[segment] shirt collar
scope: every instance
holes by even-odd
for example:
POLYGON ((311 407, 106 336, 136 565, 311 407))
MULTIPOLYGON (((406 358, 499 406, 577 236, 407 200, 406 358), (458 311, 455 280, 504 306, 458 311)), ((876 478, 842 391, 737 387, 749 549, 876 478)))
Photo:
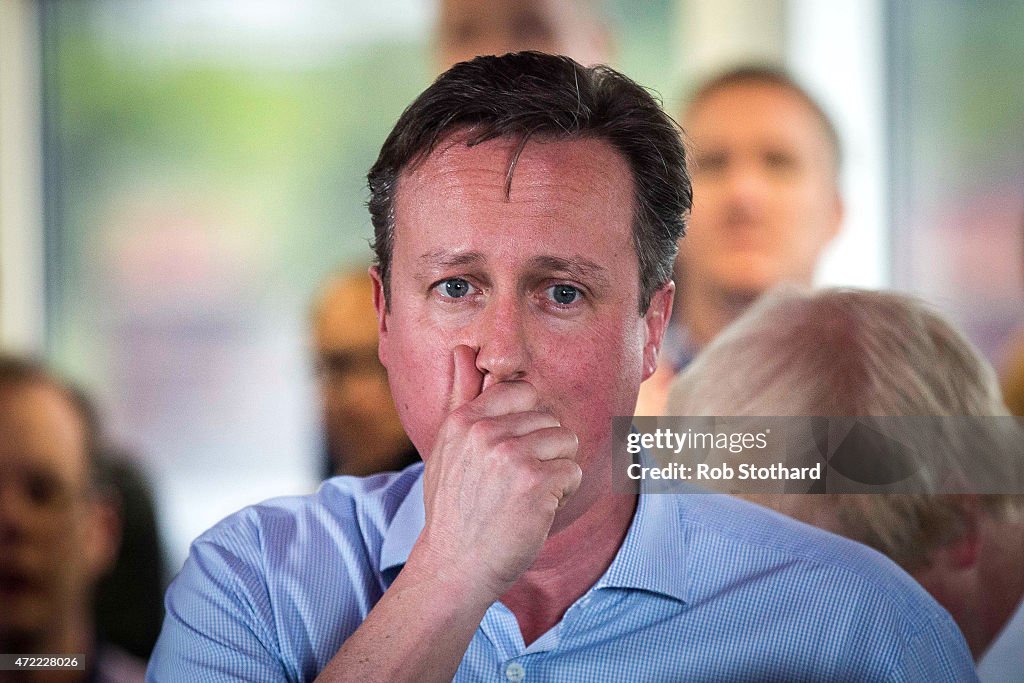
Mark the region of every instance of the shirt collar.
POLYGON ((648 494, 640 494, 633 521, 623 543, 608 569, 594 588, 623 588, 648 591, 663 594, 686 603, 689 598, 689 583, 685 548, 678 507, 675 503, 676 494, 648 494))
POLYGON ((379 564, 379 569, 382 573, 405 564, 415 543, 425 524, 425 512, 423 498, 423 481, 422 469, 396 512, 391 523, 384 535, 379 564))
MULTIPOLYGON (((659 593, 686 602, 689 596, 684 547, 678 510, 672 494, 641 494, 635 514, 623 543, 608 569, 593 588, 625 588, 659 593)), ((385 534, 382 545, 379 567, 381 573, 404 565, 425 523, 422 471, 397 510, 385 534)))

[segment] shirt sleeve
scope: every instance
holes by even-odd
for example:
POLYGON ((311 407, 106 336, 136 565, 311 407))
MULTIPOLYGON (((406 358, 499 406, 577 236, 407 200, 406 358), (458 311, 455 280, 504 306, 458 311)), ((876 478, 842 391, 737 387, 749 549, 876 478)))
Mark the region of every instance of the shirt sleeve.
POLYGON ((928 626, 919 631, 908 643, 902 655, 887 680, 893 683, 916 683, 922 681, 933 683, 973 683, 978 681, 977 675, 972 657, 964 639, 950 616, 943 618, 933 618, 928 626))
POLYGON ((256 552, 247 553, 201 538, 194 543, 182 570, 169 588, 165 600, 166 613, 164 623, 147 672, 147 681, 154 683, 178 681, 285 681, 290 679, 279 654, 279 646, 269 624, 273 623, 265 584, 252 567, 256 552))

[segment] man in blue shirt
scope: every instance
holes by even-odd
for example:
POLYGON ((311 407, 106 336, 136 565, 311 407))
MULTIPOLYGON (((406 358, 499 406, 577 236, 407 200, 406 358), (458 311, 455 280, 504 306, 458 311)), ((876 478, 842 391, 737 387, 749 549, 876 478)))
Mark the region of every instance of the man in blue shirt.
POLYGON ((973 681, 970 656, 952 621, 912 580, 874 552, 735 499, 707 495, 639 496, 611 491, 613 437, 612 416, 632 414, 640 382, 653 373, 673 298, 672 265, 692 196, 679 131, 646 91, 609 68, 583 68, 568 58, 525 53, 456 64, 403 113, 369 175, 377 264, 373 270, 380 352, 402 422, 425 463, 394 474, 330 480, 312 497, 273 501, 235 514, 199 539, 167 598, 168 617, 150 668, 151 680, 566 681, 591 680, 832 680, 973 681))

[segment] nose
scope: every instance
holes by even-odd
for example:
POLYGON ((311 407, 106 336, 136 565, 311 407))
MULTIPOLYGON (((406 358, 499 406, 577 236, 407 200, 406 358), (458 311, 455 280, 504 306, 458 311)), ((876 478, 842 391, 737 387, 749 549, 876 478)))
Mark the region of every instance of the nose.
POLYGON ((520 297, 510 295, 504 296, 495 294, 491 296, 475 323, 473 346, 478 346, 477 367, 484 375, 483 389, 500 382, 525 379, 531 362, 531 354, 527 329, 527 304, 520 297))

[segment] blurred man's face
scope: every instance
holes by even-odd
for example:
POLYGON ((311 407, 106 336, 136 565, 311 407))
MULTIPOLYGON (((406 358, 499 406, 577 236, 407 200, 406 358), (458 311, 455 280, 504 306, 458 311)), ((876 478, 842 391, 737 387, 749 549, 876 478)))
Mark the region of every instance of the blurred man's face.
POLYGON ((499 55, 515 51, 532 50, 570 56, 585 65, 607 62, 607 41, 597 22, 581 4, 582 0, 442 0, 437 33, 437 51, 438 67, 441 72, 454 64, 481 55, 499 55))
POLYGON ((330 284, 314 322, 314 339, 319 369, 323 416, 330 455, 336 472, 357 475, 365 475, 397 468, 405 462, 409 445, 392 401, 385 370, 378 360, 376 318, 371 280, 367 274, 340 278, 330 284))
POLYGON ((578 461, 584 472, 583 484, 565 507, 569 519, 607 490, 610 464, 612 416, 632 414, 640 382, 653 370, 672 290, 668 285, 657 293, 647 315, 640 315, 638 264, 631 237, 633 212, 632 177, 624 158, 603 140, 528 142, 516 164, 509 198, 505 193, 506 177, 518 140, 499 139, 468 148, 457 134, 400 180, 395 210, 396 220, 389 311, 381 310, 381 354, 404 425, 424 459, 428 458, 451 403, 454 347, 464 344, 477 351, 476 364, 483 376, 483 391, 501 381, 523 381, 535 386, 543 406, 579 438, 578 461))
POLYGON ((835 159, 825 130, 811 108, 795 94, 779 86, 753 83, 727 86, 710 93, 689 110, 683 125, 692 143, 694 156, 693 175, 694 205, 686 238, 680 242, 680 264, 685 288, 707 288, 722 296, 754 297, 782 281, 810 284, 823 248, 837 232, 843 214, 836 183, 835 159))
POLYGON ((39 383, 0 388, 0 642, 30 641, 56 632, 66 615, 84 610, 94 583, 111 554, 110 540, 100 536, 104 531, 99 520, 99 503, 89 485, 84 425, 66 397, 55 388, 39 383))

